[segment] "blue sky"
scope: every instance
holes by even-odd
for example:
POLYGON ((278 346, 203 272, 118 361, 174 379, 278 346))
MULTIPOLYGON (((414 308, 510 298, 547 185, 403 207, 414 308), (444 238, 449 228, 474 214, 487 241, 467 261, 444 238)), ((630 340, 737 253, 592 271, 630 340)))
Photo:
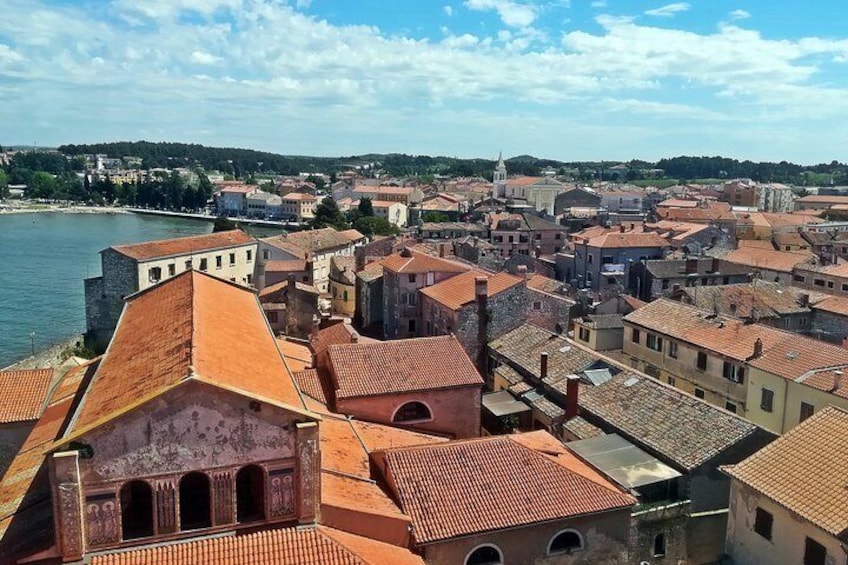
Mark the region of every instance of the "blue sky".
POLYGON ((695 0, 688 2, 625 0, 392 0, 0 0, 0 143, 58 144, 142 139, 246 147, 289 154, 340 155, 386 152, 484 157, 524 154, 563 160, 649 160, 688 154, 810 163, 848 160, 848 37, 837 1, 695 0))

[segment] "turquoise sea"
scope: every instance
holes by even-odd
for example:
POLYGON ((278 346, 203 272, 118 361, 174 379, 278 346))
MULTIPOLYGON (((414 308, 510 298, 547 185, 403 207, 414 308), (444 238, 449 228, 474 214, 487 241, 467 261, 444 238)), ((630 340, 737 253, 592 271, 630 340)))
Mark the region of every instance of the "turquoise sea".
POLYGON ((34 344, 36 352, 85 331, 85 316, 83 279, 100 275, 100 250, 113 245, 211 232, 212 224, 203 221, 125 214, 32 213, 0 215, 0 369, 31 354, 32 344, 30 333, 35 332, 34 344))

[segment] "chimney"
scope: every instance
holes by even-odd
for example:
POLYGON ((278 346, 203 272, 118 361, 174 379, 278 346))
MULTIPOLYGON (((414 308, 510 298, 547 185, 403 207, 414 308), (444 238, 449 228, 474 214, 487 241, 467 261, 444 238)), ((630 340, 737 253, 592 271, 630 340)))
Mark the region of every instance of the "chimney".
POLYGON ((400 253, 401 256, 407 258, 412 257, 412 252, 408 247, 404 246, 401 250, 400 253))
POLYGON ((317 339, 318 333, 320 329, 320 318, 313 316, 312 329, 310 335, 310 341, 317 339))
POLYGON ((757 338, 754 343, 754 349, 753 354, 751 358, 757 358, 763 355, 763 343, 761 339, 757 338))
POLYGON ((569 375, 567 378, 567 383, 565 405, 565 416, 566 420, 576 417, 578 414, 578 410, 579 378, 575 375, 569 375))
POLYGON ((478 354, 477 359, 478 369, 482 375, 487 375, 487 364, 486 351, 488 340, 488 279, 484 276, 477 276, 475 279, 475 296, 477 305, 478 327, 477 338, 478 354))
POLYGON ((672 287, 672 294, 676 294, 680 289, 681 288, 679 284, 674 284, 672 287))
POLYGON ((720 261, 717 257, 713 257, 712 259, 711 268, 711 272, 715 273, 720 271, 720 261))
POLYGON ((535 257, 538 258, 540 257, 542 253, 541 246, 536 246, 534 250, 535 257))
POLYGON ((809 294, 805 292, 806 293, 800 293, 798 297, 799 304, 803 307, 807 307, 809 304, 809 294))
POLYGON ((440 243, 439 246, 439 257, 444 259, 446 251, 445 250, 445 245, 444 243, 440 243))
POLYGON ((526 278, 528 270, 526 265, 519 265, 517 268, 517 275, 521 277, 526 278))
POLYGON ((620 224, 619 227, 619 231, 620 233, 624 233, 625 231, 625 226, 624 224, 620 224))
POLYGON ((543 380, 548 376, 548 352, 542 352, 540 356, 540 379, 543 380))
POLYGON ((290 274, 287 278, 287 301, 292 300, 296 291, 296 280, 294 275, 290 274))
POLYGON ((697 274, 698 270, 698 258, 687 258, 685 261, 685 274, 689 275, 690 274, 697 274))

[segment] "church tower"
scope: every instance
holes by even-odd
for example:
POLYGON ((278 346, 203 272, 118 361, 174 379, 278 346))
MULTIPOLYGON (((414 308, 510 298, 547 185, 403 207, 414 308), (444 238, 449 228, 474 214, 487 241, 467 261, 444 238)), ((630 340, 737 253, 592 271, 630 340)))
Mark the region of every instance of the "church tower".
POLYGON ((493 175, 493 181, 494 187, 493 194, 493 198, 506 197, 506 184, 507 172, 502 155, 500 151, 499 156, 498 163, 493 175))

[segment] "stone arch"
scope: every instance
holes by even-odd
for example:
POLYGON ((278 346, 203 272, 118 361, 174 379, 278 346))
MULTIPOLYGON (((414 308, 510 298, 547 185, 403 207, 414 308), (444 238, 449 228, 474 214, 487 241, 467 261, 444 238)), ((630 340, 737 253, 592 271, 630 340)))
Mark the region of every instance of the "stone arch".
POLYGON ((392 423, 398 423, 424 421, 433 419, 432 411, 428 405, 421 401, 411 401, 403 404, 396 409, 392 416, 392 423))
POLYGON ((565 529, 556 533, 551 539, 548 545, 548 554, 569 553, 584 549, 584 541, 582 536, 577 530, 571 529, 565 529))
POLYGON ((180 479, 179 486, 180 530, 189 530, 211 527, 211 483, 209 478, 204 472, 189 472, 180 479))
POLYGON ((504 563, 503 554, 500 548, 493 544, 481 544, 471 550, 466 557, 464 563, 466 565, 501 565, 504 563))
POLYGON ((237 522, 247 522, 265 519, 265 488, 266 478, 264 470, 260 466, 251 464, 243 467, 236 473, 236 498, 237 522))
POLYGON ((127 540, 154 536, 154 515, 153 488, 144 480, 131 480, 122 485, 119 493, 121 510, 121 521, 122 539, 127 540))

